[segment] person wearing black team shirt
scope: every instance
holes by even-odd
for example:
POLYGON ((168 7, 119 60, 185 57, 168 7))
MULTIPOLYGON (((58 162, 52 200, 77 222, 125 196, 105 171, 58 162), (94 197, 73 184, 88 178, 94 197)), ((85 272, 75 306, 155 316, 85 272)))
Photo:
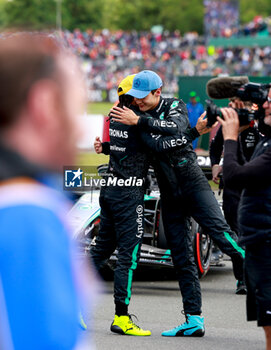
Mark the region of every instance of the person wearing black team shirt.
MULTIPOLYGON (((222 165, 220 165, 221 158, 223 153, 224 141, 222 131, 222 127, 220 126, 215 136, 210 143, 210 147, 209 151, 212 168, 213 181, 217 184, 220 184, 220 188, 224 187, 223 188, 223 210, 225 218, 227 222, 233 231, 239 234, 237 215, 241 192, 242 189, 231 188, 230 186, 225 186, 223 182, 223 178, 219 177, 222 173, 222 165)), ((253 125, 247 125, 243 131, 239 133, 238 140, 238 154, 239 162, 242 164, 249 161, 253 153, 258 141, 259 137, 259 133, 257 127, 255 127, 253 122, 253 125)), ((244 108, 243 101, 234 101, 229 104, 239 104, 235 107, 240 108, 244 108)), ((229 106, 234 107, 235 105, 231 105, 229 106)))
POLYGON ((245 271, 247 290, 247 321, 257 320, 259 326, 264 328, 266 339, 266 349, 271 350, 271 101, 271 90, 269 90, 268 100, 263 104, 264 114, 258 123, 259 132, 263 134, 260 139, 250 160, 243 165, 238 162, 238 134, 239 122, 237 113, 232 109, 226 108, 222 110, 224 120, 218 118, 221 123, 223 128, 224 144, 224 159, 223 174, 226 185, 238 188, 242 185, 243 190, 239 206, 239 225, 241 237, 240 243, 246 247, 245 267, 245 271))

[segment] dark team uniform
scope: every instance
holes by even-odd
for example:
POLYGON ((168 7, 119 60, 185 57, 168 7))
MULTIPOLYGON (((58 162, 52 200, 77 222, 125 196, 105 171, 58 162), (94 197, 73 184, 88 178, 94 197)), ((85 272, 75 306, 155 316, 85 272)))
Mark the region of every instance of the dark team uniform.
POLYGON ((233 187, 242 185, 244 189, 241 198, 239 208, 239 217, 241 237, 240 243, 246 247, 245 269, 247 289, 247 315, 248 321, 253 320, 258 320, 258 326, 271 326, 271 136, 267 137, 262 137, 258 144, 250 161, 244 165, 239 165, 237 154, 237 142, 232 140, 225 141, 224 162, 224 176, 226 185, 233 187))
MULTIPOLYGON (((183 297, 184 310, 186 314, 196 314, 201 312, 201 293, 196 266, 194 261, 188 219, 191 215, 199 223, 205 233, 209 234, 223 252, 227 254, 232 258, 235 278, 243 281, 243 261, 244 251, 236 243, 237 237, 227 224, 205 176, 199 166, 188 135, 191 136, 192 129, 190 127, 185 105, 181 100, 162 98, 157 108, 148 112, 153 118, 166 120, 173 116, 178 119, 181 127, 181 132, 175 136, 175 143, 171 137, 165 137, 155 134, 142 133, 142 138, 155 152, 152 158, 161 194, 161 199, 163 222, 168 243, 177 273, 181 292, 183 297), (151 139, 157 140, 152 144, 151 139)), ((139 126, 143 127, 140 121, 139 126)))
MULTIPOLYGON (((233 188, 230 186, 224 186, 223 191, 223 209, 226 220, 232 230, 239 234, 239 230, 237 216, 239 203, 242 189, 240 188, 233 188)), ((238 144, 238 160, 240 164, 244 164, 245 162, 249 161, 253 153, 257 143, 259 139, 259 133, 257 129, 253 127, 250 127, 245 130, 239 135, 238 144)), ((222 156, 224 145, 224 140, 222 132, 222 127, 220 127, 217 132, 210 145, 210 153, 211 165, 219 164, 222 156)))
MULTIPOLYGON (((143 233, 144 223, 143 210, 144 202, 144 182, 147 172, 149 164, 146 148, 149 148, 151 144, 155 144, 159 148, 163 147, 151 137, 145 144, 142 140, 142 130, 136 126, 128 126, 111 120, 109 132, 110 136, 110 142, 103 143, 103 153, 110 154, 110 158, 107 179, 108 179, 107 186, 102 187, 100 196, 101 216, 100 230, 96 240, 96 245, 92 247, 91 253, 94 263, 98 269, 102 266, 103 262, 108 259, 115 249, 118 248, 118 258, 115 271, 115 285, 114 295, 116 303, 129 304, 133 271, 137 265, 143 233)), ((173 115, 166 120, 157 120, 150 117, 142 116, 141 121, 141 126, 146 130, 153 131, 164 134, 178 134, 182 126, 180 120, 173 115)), ((187 139, 193 138, 194 129, 186 134, 187 139)), ((174 142, 176 136, 167 136, 167 139, 174 142)), ((141 114, 137 110, 136 114, 141 114)))
POLYGON ((146 154, 141 147, 138 130, 135 126, 127 126, 116 122, 110 121, 110 142, 103 143, 103 153, 110 154, 110 159, 108 171, 105 178, 109 184, 101 189, 100 197, 101 217, 99 234, 96 239, 96 245, 92 247, 91 253, 94 263, 98 269, 102 266, 103 262, 109 258, 116 248, 118 248, 118 258, 115 271, 115 276, 114 293, 115 303, 129 304, 133 272, 136 268, 139 255, 143 232, 144 222, 143 211, 144 201, 144 190, 143 183, 147 173, 149 163, 146 154), (130 181, 132 185, 125 185, 124 181, 130 181))

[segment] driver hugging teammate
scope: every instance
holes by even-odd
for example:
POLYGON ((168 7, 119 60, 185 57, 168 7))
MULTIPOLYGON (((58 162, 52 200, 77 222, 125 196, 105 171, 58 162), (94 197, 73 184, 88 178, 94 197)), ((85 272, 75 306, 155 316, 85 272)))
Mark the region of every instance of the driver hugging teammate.
MULTIPOLYGON (((115 176, 123 176, 119 169, 126 171, 129 176, 145 176, 148 164, 146 153, 151 154, 150 158, 160 187, 162 215, 166 236, 176 271, 183 300, 183 307, 186 318, 186 322, 168 331, 163 332, 162 336, 203 336, 205 331, 204 324, 204 319, 201 315, 201 291, 196 266, 194 261, 189 222, 191 216, 199 223, 205 233, 209 234, 223 252, 229 255, 232 259, 235 277, 239 281, 243 281, 243 263, 244 251, 236 244, 237 237, 230 229, 223 216, 206 178, 197 163, 197 158, 191 142, 200 135, 210 131, 203 113, 194 128, 190 127, 185 104, 180 100, 161 97, 162 80, 154 71, 143 71, 134 76, 132 88, 125 93, 134 97, 133 103, 137 106, 124 107, 116 107, 111 110, 110 129, 123 128, 135 133, 138 143, 129 150, 129 146, 133 139, 117 137, 115 132, 109 146, 97 139, 95 143, 96 152, 110 153, 109 171, 115 176), (125 152, 116 154, 117 147, 124 148, 125 152), (142 169, 140 174, 137 173, 138 169, 142 169), (145 152, 141 153, 143 145, 145 152), (141 155, 135 154, 136 150, 141 155)), ((136 237, 137 231, 134 221, 137 219, 131 214, 129 219, 121 220, 120 211, 116 211, 115 207, 124 208, 124 214, 137 205, 135 193, 128 189, 118 189, 104 188, 101 194, 102 219, 101 230, 92 253, 96 266, 101 266, 102 261, 108 258, 117 245, 119 257, 115 274, 115 294, 116 314, 111 330, 125 335, 130 321, 130 334, 139 335, 149 335, 150 332, 142 330, 134 324, 126 314, 129 302, 132 271, 136 266, 142 236, 138 242, 133 238, 134 243, 124 247, 120 245, 128 240, 127 236, 136 237), (123 196, 125 192, 132 193, 132 198, 123 196), (127 320, 127 327, 120 321, 127 320), (120 253, 126 258, 120 259, 120 253)), ((135 190, 140 195, 136 198, 143 201, 143 188, 135 190)))
MULTIPOLYGON (((112 112, 109 116, 110 124, 110 142, 101 143, 100 139, 96 138, 94 146, 97 153, 110 154, 108 172, 107 176, 112 178, 108 186, 102 187, 100 196, 101 220, 99 233, 91 250, 92 260, 99 271, 116 248, 118 249, 118 258, 114 276, 115 317, 110 331, 121 334, 143 336, 148 336, 152 332, 143 330, 134 323, 128 313, 128 306, 130 301, 133 273, 137 266, 143 234, 144 220, 144 183, 150 163, 148 153, 144 149, 154 142, 156 147, 162 150, 164 141, 176 143, 176 136, 166 136, 157 141, 151 137, 143 141, 143 131, 136 126, 124 124, 114 120, 112 112), (131 186, 126 186, 125 182, 136 184, 131 186), (123 186, 116 185, 121 183, 123 180, 123 186)), ((179 127, 172 119, 167 122, 160 120, 156 120, 134 108, 133 104, 133 97, 125 94, 132 86, 133 76, 127 76, 118 87, 119 101, 118 108, 125 108, 130 107, 129 111, 136 110, 136 118, 141 115, 145 122, 143 128, 150 131, 161 132, 166 135, 176 134, 179 127)), ((187 131, 187 140, 200 134, 194 129, 187 131)))

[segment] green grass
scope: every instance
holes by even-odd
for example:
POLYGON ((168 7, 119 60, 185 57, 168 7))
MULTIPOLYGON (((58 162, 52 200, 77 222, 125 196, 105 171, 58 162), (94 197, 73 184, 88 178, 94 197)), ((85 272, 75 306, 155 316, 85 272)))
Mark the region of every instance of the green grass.
POLYGON ((109 156, 102 154, 97 154, 94 152, 84 152, 80 153, 77 159, 77 164, 75 165, 82 166, 99 166, 97 165, 108 163, 109 159, 109 156))
POLYGON ((109 102, 92 102, 94 103, 89 103, 87 106, 87 113, 90 114, 99 114, 106 115, 108 114, 110 109, 112 108, 113 104, 109 102))
POLYGON ((211 179, 209 182, 209 184, 211 187, 213 191, 218 191, 219 187, 219 185, 214 183, 211 179))

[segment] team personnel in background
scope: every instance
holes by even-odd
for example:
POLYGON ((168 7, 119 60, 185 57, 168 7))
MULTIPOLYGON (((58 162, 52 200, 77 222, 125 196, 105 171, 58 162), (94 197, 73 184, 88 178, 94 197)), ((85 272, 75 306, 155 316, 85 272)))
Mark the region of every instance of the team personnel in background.
MULTIPOLYGON (((240 199, 242 188, 238 189, 225 186, 221 177, 222 173, 222 166, 220 163, 223 152, 224 141, 222 131, 222 127, 220 127, 211 142, 209 151, 212 169, 213 180, 216 184, 220 184, 223 189, 223 211, 227 222, 233 231, 239 234, 238 222, 237 218, 238 206, 240 199)), ((243 127, 238 138, 238 160, 243 164, 250 160, 259 139, 259 133, 253 122, 252 125, 243 127)), ((230 102, 230 106, 234 108, 244 108, 244 102, 235 100, 235 102, 230 102)))
MULTIPOLYGON (((186 106, 187 108, 189 121, 191 127, 195 127, 197 123, 198 118, 201 116, 204 111, 204 107, 203 106, 199 101, 199 95, 198 97, 195 91, 191 91, 189 95, 190 97, 189 101, 186 106)), ((196 138, 196 139, 192 141, 193 149, 197 148, 198 140, 198 138, 196 138)))
MULTIPOLYGON (((156 121, 162 120, 166 125, 169 118, 175 117, 176 124, 180 127, 179 132, 175 134, 175 142, 161 138, 160 134, 155 133, 141 132, 142 138, 151 145, 150 139, 154 139, 161 148, 154 146, 153 163, 161 194, 161 204, 164 228, 178 278, 183 301, 183 307, 186 318, 186 322, 176 328, 163 332, 163 336, 203 336, 205 331, 204 326, 204 319, 201 315, 201 293, 196 266, 194 261, 189 224, 189 217, 192 216, 201 226, 206 233, 210 235, 220 248, 232 258, 234 273, 237 280, 243 280, 243 260, 244 252, 236 243, 236 236, 227 225, 206 178, 197 163, 196 155, 192 148, 191 139, 187 138, 186 133, 189 128, 189 122, 185 105, 181 100, 161 97, 162 79, 153 71, 142 71, 135 76, 132 89, 128 92, 134 99, 141 112, 146 112, 156 121)), ((150 120, 149 116, 137 116, 131 111, 115 109, 113 114, 114 119, 124 123, 138 125, 139 129, 143 130, 150 120)), ((199 137, 197 130, 193 128, 193 132, 199 137)))
POLYGON ((79 136, 75 117, 83 111, 86 100, 79 65, 71 53, 63 49, 57 40, 44 34, 19 33, 11 35, 4 35, 0 40, 0 140, 0 305, 0 317, 1 349, 9 350, 42 349, 55 349, 71 350, 77 348, 79 333, 78 319, 79 311, 79 297, 72 258, 72 246, 65 216, 68 205, 67 201, 57 189, 59 180, 62 176, 63 166, 74 162, 76 146, 79 136))
POLYGON ((243 187, 242 195, 239 206, 239 225, 241 237, 240 243, 246 247, 245 267, 245 271, 247 290, 247 321, 257 320, 259 326, 263 327, 266 338, 266 349, 271 350, 271 101, 271 90, 269 90, 268 100, 263 104, 264 114, 259 120, 259 131, 262 135, 249 162, 243 165, 239 163, 238 156, 238 136, 239 122, 237 113, 232 109, 227 108, 222 110, 224 120, 218 118, 223 127, 224 147, 224 156, 223 175, 227 186, 239 188, 241 183, 243 187))

